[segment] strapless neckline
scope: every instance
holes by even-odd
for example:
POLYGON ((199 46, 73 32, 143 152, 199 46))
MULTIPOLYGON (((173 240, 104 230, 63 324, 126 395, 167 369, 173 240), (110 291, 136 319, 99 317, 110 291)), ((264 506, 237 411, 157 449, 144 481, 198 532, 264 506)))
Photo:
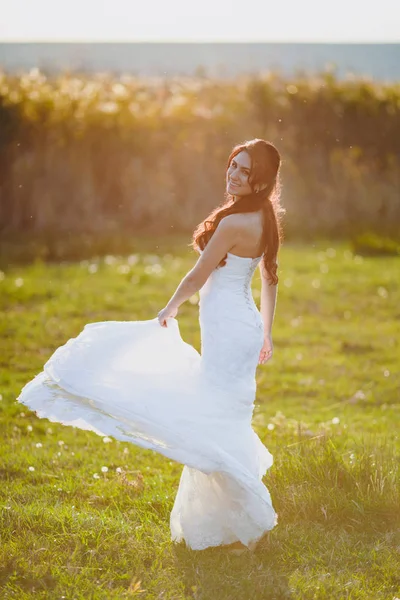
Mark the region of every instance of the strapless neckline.
MULTIPOLYGON (((251 258, 253 257, 244 257, 234 254, 230 252, 226 252, 227 255, 236 258, 243 260, 247 260, 254 261, 258 260, 262 258, 262 255, 257 257, 251 258)), ((199 254, 201 255, 203 251, 204 250, 199 250, 199 254)))
POLYGON ((234 254, 230 252, 227 252, 227 255, 229 255, 239 259, 245 260, 249 260, 253 261, 258 260, 262 258, 262 255, 257 257, 244 257, 234 254))

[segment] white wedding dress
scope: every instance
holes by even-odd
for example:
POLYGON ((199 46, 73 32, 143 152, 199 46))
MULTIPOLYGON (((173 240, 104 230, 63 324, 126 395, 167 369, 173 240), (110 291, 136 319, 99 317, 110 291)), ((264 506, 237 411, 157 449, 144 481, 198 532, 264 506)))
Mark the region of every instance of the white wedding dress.
POLYGON ((177 320, 169 318, 167 328, 161 326, 156 318, 145 321, 106 321, 87 324, 79 335, 57 349, 44 366, 44 370, 24 386, 17 400, 36 412, 39 417, 109 436, 156 451, 184 465, 170 519, 171 539, 176 542, 183 541, 194 550, 241 541, 247 547, 276 525, 277 519, 268 490, 261 480, 274 459, 251 426, 256 388, 255 374, 260 351, 263 345, 263 322, 251 294, 251 279, 261 257, 252 259, 228 253, 226 265, 216 268, 200 291, 201 354, 181 338, 177 320))

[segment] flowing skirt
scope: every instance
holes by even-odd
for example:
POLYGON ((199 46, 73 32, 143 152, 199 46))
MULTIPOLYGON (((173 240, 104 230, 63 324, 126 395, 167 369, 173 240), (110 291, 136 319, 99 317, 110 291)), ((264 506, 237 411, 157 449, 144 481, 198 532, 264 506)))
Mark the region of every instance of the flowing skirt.
POLYGON ((156 451, 184 465, 170 518, 171 538, 177 542, 184 540, 188 548, 199 549, 241 541, 245 546, 257 540, 277 523, 277 516, 272 505, 270 493, 261 480, 273 462, 272 456, 251 427, 253 403, 249 401, 249 390, 232 381, 232 386, 216 384, 215 377, 208 377, 200 353, 181 338, 177 319, 169 319, 167 328, 161 327, 157 318, 146 321, 108 321, 87 324, 79 335, 57 349, 37 376, 24 386, 17 400, 36 412, 38 417, 87 430, 156 451))

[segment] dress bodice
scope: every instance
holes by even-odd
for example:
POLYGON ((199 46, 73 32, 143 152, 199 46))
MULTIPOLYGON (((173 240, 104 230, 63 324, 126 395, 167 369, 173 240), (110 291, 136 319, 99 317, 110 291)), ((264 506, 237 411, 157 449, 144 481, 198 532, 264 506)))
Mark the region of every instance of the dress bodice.
POLYGON ((215 374, 215 379, 223 383, 225 388, 231 387, 244 388, 244 397, 250 398, 255 385, 254 374, 258 359, 258 355, 255 349, 261 350, 263 342, 263 320, 254 300, 251 289, 251 280, 261 257, 247 258, 227 253, 226 265, 216 267, 200 290, 199 315, 202 345, 202 364, 207 375, 215 374), (221 373, 225 374, 222 379, 221 373))
POLYGON ((207 281, 201 290, 201 296, 205 295, 215 288, 221 292, 225 292, 239 294, 247 294, 250 288, 252 278, 256 268, 262 257, 250 258, 240 256, 227 252, 226 265, 219 266, 212 272, 207 281))
POLYGON ((257 317, 258 325, 261 326, 261 318, 253 297, 251 290, 251 282, 256 268, 262 257, 250 258, 238 256, 228 252, 225 265, 219 266, 212 272, 199 292, 200 298, 200 311, 210 308, 215 313, 228 312, 235 313, 238 319, 250 310, 257 317))

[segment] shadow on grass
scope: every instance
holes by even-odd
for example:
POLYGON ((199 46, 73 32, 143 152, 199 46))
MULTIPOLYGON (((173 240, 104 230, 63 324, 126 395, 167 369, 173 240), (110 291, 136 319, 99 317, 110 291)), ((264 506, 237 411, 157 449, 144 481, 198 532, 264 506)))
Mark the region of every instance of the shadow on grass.
POLYGON ((329 528, 322 526, 311 527, 300 520, 294 524, 288 524, 279 531, 269 533, 259 544, 254 552, 246 551, 238 556, 231 555, 226 548, 210 548, 203 551, 192 551, 181 544, 173 546, 172 555, 185 587, 186 597, 196 600, 207 600, 212 597, 221 600, 285 600, 293 597, 311 599, 317 597, 335 598, 351 576, 359 577, 360 593, 367 597, 379 597, 369 595, 372 591, 383 590, 389 594, 396 591, 400 582, 396 557, 400 541, 400 530, 383 531, 378 528, 374 531, 350 531, 344 527, 329 528))
POLYGON ((289 586, 287 568, 285 558, 285 552, 283 546, 268 533, 259 543, 254 551, 245 550, 241 555, 235 555, 229 551, 228 547, 221 547, 209 548, 199 551, 194 551, 186 547, 184 542, 173 545, 172 553, 176 562, 177 568, 181 573, 187 595, 198 600, 212 598, 220 600, 245 600, 249 598, 256 599, 282 600, 293 597, 289 586))

